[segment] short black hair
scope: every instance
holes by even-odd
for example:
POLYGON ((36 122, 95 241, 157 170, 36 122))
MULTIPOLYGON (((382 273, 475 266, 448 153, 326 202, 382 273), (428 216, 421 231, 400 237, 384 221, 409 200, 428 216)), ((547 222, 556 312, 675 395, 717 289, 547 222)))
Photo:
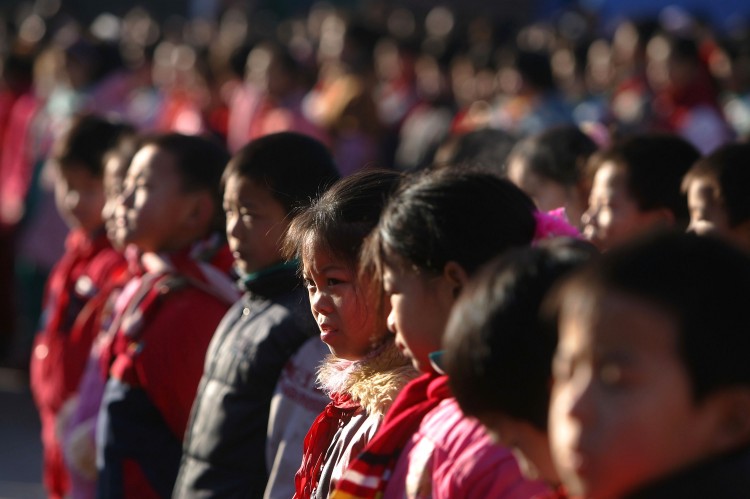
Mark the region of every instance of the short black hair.
POLYGON ((698 150, 686 140, 676 135, 667 133, 649 133, 629 137, 613 146, 602 155, 600 165, 609 160, 625 170, 628 192, 636 202, 640 210, 645 211, 666 208, 673 214, 678 226, 682 228, 686 228, 689 218, 687 201, 681 189, 682 179, 689 169, 700 157, 698 150))
POLYGON ((70 167, 83 168, 93 176, 102 177, 104 169, 104 160, 107 153, 116 146, 119 140, 125 135, 134 133, 134 128, 128 124, 111 121, 94 114, 83 114, 74 118, 68 130, 55 148, 54 158, 63 170, 70 167))
POLYGON ((596 143, 576 126, 571 125, 550 128, 538 134, 529 137, 518 143, 510 153, 510 158, 518 158, 524 161, 535 174, 565 186, 576 186, 584 174, 585 165, 588 159, 597 149, 596 143))
POLYGON ((464 413, 471 416, 479 416, 489 413, 500 413, 528 422, 540 430, 546 431, 552 360, 557 343, 556 325, 540 320, 540 308, 547 293, 559 279, 597 254, 593 246, 580 240, 561 238, 545 241, 536 247, 511 250, 481 268, 460 296, 449 318, 444 339, 444 365, 449 377, 451 389, 464 413))
POLYGON ((699 402, 709 395, 724 388, 750 385, 750 317, 747 313, 747 301, 750 296, 750 257, 739 249, 715 237, 668 231, 633 241, 608 252, 592 264, 576 274, 561 289, 555 301, 563 314, 571 305, 586 300, 595 301, 612 292, 621 293, 651 304, 674 318, 677 334, 677 354, 682 360, 691 380, 694 400, 699 402))
POLYGON ((735 227, 750 219, 750 143, 734 143, 723 146, 705 157, 698 160, 685 176, 681 189, 686 193, 690 183, 695 179, 704 178, 712 180, 718 189, 718 193, 725 208, 730 227, 735 227))
POLYGON ((288 213, 308 204, 340 177, 331 153, 327 147, 319 141, 309 136, 293 132, 282 132, 264 136, 252 141, 239 150, 230 160, 224 172, 224 180, 233 175, 249 178, 267 187, 272 196, 281 203, 288 213))
POLYGON ((517 141, 516 137, 506 131, 492 128, 484 128, 465 133, 456 138, 451 157, 446 162, 452 164, 480 168, 496 173, 501 177, 505 176, 506 168, 506 161, 517 141))

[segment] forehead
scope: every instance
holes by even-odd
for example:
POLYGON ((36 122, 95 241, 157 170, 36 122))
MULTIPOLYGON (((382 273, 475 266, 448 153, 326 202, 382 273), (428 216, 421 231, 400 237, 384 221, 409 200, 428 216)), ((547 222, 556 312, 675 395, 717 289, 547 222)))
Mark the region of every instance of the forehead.
POLYGON ((595 351, 601 348, 621 348, 642 353, 657 353, 661 355, 675 355, 678 331, 676 318, 665 310, 641 298, 618 291, 604 291, 597 293, 576 292, 572 291, 564 300, 560 316, 560 343, 570 350, 577 350, 588 347, 595 351))
POLYGON ((304 234, 300 250, 303 269, 306 272, 321 272, 328 269, 335 268, 339 269, 344 268, 348 269, 352 267, 352 264, 333 252, 328 246, 320 235, 311 228, 304 234))
POLYGON ((173 177, 177 177, 179 173, 175 163, 175 159, 171 154, 153 144, 142 147, 135 155, 128 170, 128 177, 135 177, 146 176, 155 178, 159 178, 168 176, 173 177))
POLYGON ((708 200, 717 198, 720 196, 719 187, 715 179, 704 176, 696 177, 690 180, 688 187, 688 201, 708 200))
POLYGON ((254 178, 234 173, 228 176, 225 183, 224 194, 225 199, 234 200, 238 200, 240 204, 247 203, 251 203, 255 205, 267 205, 271 204, 283 208, 281 202, 276 199, 268 186, 254 178))

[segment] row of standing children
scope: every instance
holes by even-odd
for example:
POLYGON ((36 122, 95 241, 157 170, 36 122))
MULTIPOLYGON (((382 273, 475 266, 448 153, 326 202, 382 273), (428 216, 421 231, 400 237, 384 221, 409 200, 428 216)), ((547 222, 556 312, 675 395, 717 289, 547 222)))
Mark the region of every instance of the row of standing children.
MULTIPOLYGON (((131 280, 97 305, 115 299, 111 317, 106 319, 108 344, 97 352, 107 374, 96 429, 98 496, 193 497, 225 493, 283 496, 294 481, 298 497, 422 496, 532 497, 547 490, 545 483, 525 480, 508 448, 494 443, 479 421, 464 414, 452 393, 437 352, 453 305, 479 268, 499 253, 554 233, 570 233, 566 224, 555 227, 520 189, 494 175, 447 168, 401 179, 391 172, 365 172, 339 182, 305 210, 304 206, 338 177, 327 150, 313 139, 287 133, 258 138, 227 163, 225 152, 209 140, 172 134, 150 138, 139 143, 114 210, 116 242, 136 248, 128 270, 131 280), (312 419, 322 402, 309 374, 322 358, 316 328, 332 353, 317 375, 331 401, 314 423, 302 449, 299 435, 277 425, 279 417, 301 424, 312 419), (313 317, 299 291, 294 261, 286 263, 281 245, 284 232, 285 256, 298 258, 313 317), (232 259, 247 294, 240 300, 228 274, 232 259), (303 464, 293 480, 295 458, 303 464), (229 247, 220 234, 226 229, 229 247), (268 421, 275 430, 266 435, 268 421)), ((620 177, 600 179, 598 168, 592 191, 630 195, 630 216, 656 210, 656 222, 675 218, 641 202, 643 177, 636 175, 631 156, 610 151, 609 162, 620 177)), ((62 497, 68 488, 54 426, 63 401, 75 392, 84 362, 77 362, 78 370, 45 423, 47 483, 52 496, 62 497)), ((76 338, 53 328, 41 332, 38 365, 43 367, 68 347, 50 343, 55 337, 76 338)), ((90 280, 88 262, 62 292, 51 293, 50 310, 90 280)), ((100 169, 83 177, 92 191, 103 192, 100 169)), ((102 232, 102 220, 90 211, 88 233, 102 232)), ((72 181, 61 183, 78 203, 85 198, 72 181)), ((83 226, 86 217, 71 207, 73 227, 83 226)), ((35 392, 43 393, 49 383, 41 379, 35 392)), ((88 326, 88 346, 96 332, 88 326)))

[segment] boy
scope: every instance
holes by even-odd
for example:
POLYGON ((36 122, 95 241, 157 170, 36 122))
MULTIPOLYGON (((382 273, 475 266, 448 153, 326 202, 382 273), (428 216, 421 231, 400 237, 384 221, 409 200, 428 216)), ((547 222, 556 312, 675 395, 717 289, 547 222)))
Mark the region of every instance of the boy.
POLYGON ((464 291, 451 314, 443 341, 444 353, 442 358, 454 394, 464 414, 475 417, 486 427, 493 440, 513 450, 526 478, 543 480, 552 487, 559 486, 559 479, 552 463, 547 434, 547 417, 551 376, 551 363, 557 340, 556 329, 540 320, 539 313, 543 299, 555 282, 596 254, 594 247, 579 240, 559 238, 541 243, 538 247, 514 250, 486 265, 464 291))
POLYGON ((553 363, 554 386, 552 390, 549 422, 552 456, 564 484, 572 495, 599 498, 734 498, 747 497, 750 483, 750 319, 746 311, 750 287, 750 259, 740 251, 715 238, 670 233, 658 235, 613 251, 573 277, 559 293, 559 340, 553 363))
POLYGON ((745 250, 750 252, 750 144, 735 143, 724 146, 697 162, 686 175, 682 184, 682 191, 687 194, 690 222, 688 229, 699 234, 713 233, 735 243, 745 250))
POLYGON ((589 200, 589 206, 581 218, 584 235, 601 250, 605 251, 649 230, 672 227, 683 228, 687 227, 688 217, 686 200, 680 189, 682 178, 690 167, 699 157, 698 151, 685 140, 671 134, 645 134, 632 137, 616 145, 597 158, 600 162, 595 174, 589 200))
MULTIPOLYGON (((262 497, 269 477, 266 461, 266 439, 271 399, 282 369, 295 351, 309 338, 319 343, 316 324, 310 313, 306 291, 297 272, 298 262, 285 262, 280 253, 281 239, 294 213, 339 177, 331 155, 324 145, 313 138, 296 133, 281 132, 256 139, 240 150, 227 165, 223 178, 225 183, 224 208, 227 215, 226 232, 245 294, 228 312, 217 329, 206 356, 204 372, 193 407, 179 475, 173 494, 178 498, 215 496, 232 497, 262 497)), ((288 453, 293 464, 284 480, 292 484, 302 451, 302 439, 297 442, 284 442, 285 446, 269 446, 270 462, 275 463, 288 453)), ((321 411, 327 401, 312 392, 312 400, 321 411)), ((307 429, 317 413, 311 413, 309 419, 298 423, 307 429)))
POLYGON ((145 139, 133 158, 126 177, 123 198, 125 213, 125 243, 135 245, 142 253, 136 275, 122 291, 117 309, 122 311, 113 321, 114 337, 105 358, 110 377, 105 388, 97 427, 98 497, 166 497, 171 493, 179 465, 182 440, 209 341, 220 319, 237 296, 233 282, 228 278, 231 256, 223 236, 223 213, 221 209, 221 173, 228 158, 223 148, 206 139, 176 134, 166 134, 145 139))
POLYGON ((31 388, 40 415, 44 453, 44 481, 50 497, 63 497, 68 490, 69 480, 63 462, 56 430, 56 422, 64 403, 76 392, 90 347, 96 332, 80 313, 89 302, 114 278, 125 270, 125 262, 119 252, 111 246, 105 234, 102 210, 105 200, 103 182, 103 158, 106 152, 128 128, 89 114, 78 118, 61 141, 57 144, 53 160, 59 176, 55 186, 57 208, 71 229, 67 238, 65 254, 52 271, 46 286, 43 315, 40 320, 41 328, 36 337, 30 364, 31 388))

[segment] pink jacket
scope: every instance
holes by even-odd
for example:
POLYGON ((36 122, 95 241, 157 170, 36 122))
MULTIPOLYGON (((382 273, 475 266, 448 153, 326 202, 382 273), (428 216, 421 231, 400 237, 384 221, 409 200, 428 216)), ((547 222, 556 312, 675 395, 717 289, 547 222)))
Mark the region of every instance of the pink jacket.
POLYGON ((384 499, 421 498, 433 498, 528 499, 546 491, 547 487, 540 482, 527 481, 522 475, 515 459, 509 450, 492 442, 479 422, 464 415, 453 397, 444 400, 425 417, 418 430, 404 449, 400 456, 385 492, 384 499))

